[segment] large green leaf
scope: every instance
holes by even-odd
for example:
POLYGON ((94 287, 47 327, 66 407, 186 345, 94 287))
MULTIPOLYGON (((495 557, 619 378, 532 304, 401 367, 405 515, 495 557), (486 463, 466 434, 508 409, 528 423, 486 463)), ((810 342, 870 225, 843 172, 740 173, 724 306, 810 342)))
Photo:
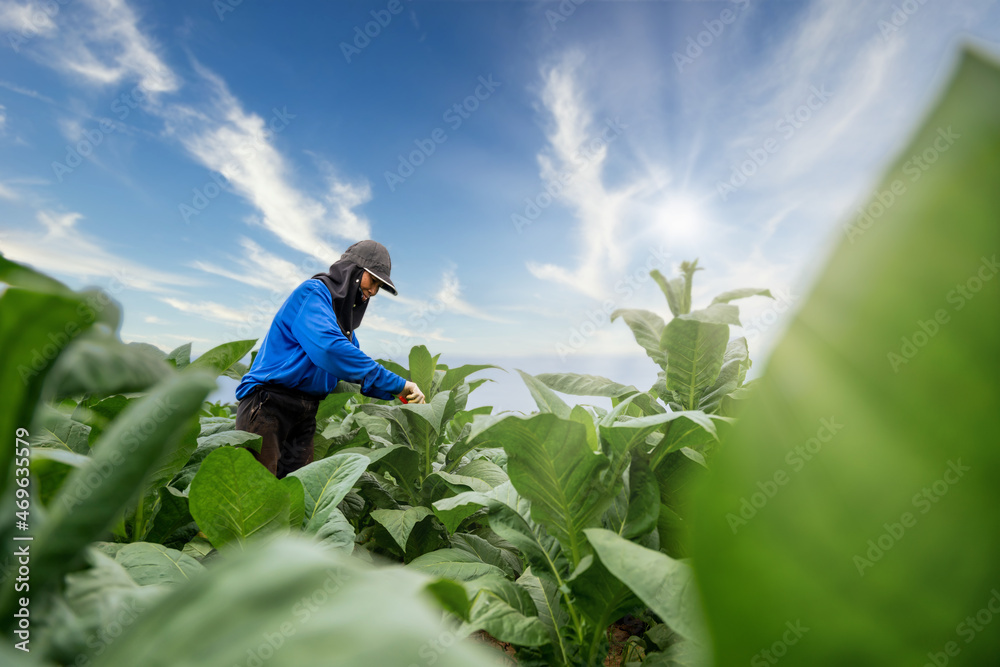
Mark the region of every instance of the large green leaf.
POLYGON ((646 352, 649 357, 661 367, 665 367, 667 363, 667 355, 661 347, 661 340, 665 327, 664 320, 651 311, 630 309, 622 309, 612 312, 611 321, 621 316, 632 331, 636 341, 646 352))
POLYGON ((90 396, 79 405, 73 416, 77 419, 77 410, 83 414, 82 420, 91 428, 88 438, 91 445, 95 443, 106 428, 132 403, 136 401, 137 397, 129 398, 121 394, 117 394, 106 398, 97 398, 90 396))
POLYGON ((91 392, 104 395, 144 391, 167 376, 172 371, 159 350, 138 344, 125 344, 110 335, 87 335, 79 338, 60 359, 53 370, 50 381, 52 396, 57 399, 91 392))
POLYGON ((513 563, 508 556, 514 552, 494 545, 484 538, 470 533, 458 533, 449 538, 450 544, 454 547, 465 551, 477 557, 484 562, 498 567, 509 577, 515 576, 515 565, 518 573, 522 570, 516 558, 513 563))
POLYGON ((439 390, 444 391, 453 389, 463 383, 469 375, 487 369, 497 369, 502 370, 501 367, 489 364, 481 365, 465 365, 455 368, 448 368, 441 382, 439 390))
MULTIPOLYGON (((135 496, 143 479, 162 454, 170 448, 186 427, 188 417, 196 414, 205 398, 215 385, 211 378, 196 373, 172 376, 157 386, 148 396, 129 408, 103 435, 87 465, 72 472, 50 505, 48 519, 39 532, 33 545, 32 578, 44 586, 56 583, 61 574, 79 565, 81 552, 86 544, 100 538, 122 511, 127 502, 135 496)), ((8 590, 8 604, 13 600, 13 587, 8 590)))
POLYGON ((548 373, 534 376, 553 390, 570 395, 615 397, 638 392, 634 386, 626 386, 600 376, 571 373, 548 373))
POLYGON ((526 419, 508 419, 496 426, 509 457, 508 473, 519 494, 531 501, 531 516, 558 540, 575 566, 589 550, 582 529, 597 524, 601 513, 614 496, 602 474, 610 466, 607 457, 591 450, 587 443, 585 430, 581 424, 563 419, 551 414, 542 414, 526 419))
POLYGON ((124 545, 115 553, 115 560, 125 568, 131 578, 139 585, 164 584, 176 584, 186 582, 205 569, 200 562, 176 550, 167 548, 162 545, 144 542, 136 542, 124 545))
POLYGON ((676 395, 685 409, 695 409, 698 405, 698 399, 702 391, 713 384, 718 376, 722 366, 729 336, 729 327, 724 324, 715 324, 679 317, 674 319, 664 328, 660 345, 670 358, 666 370, 666 388, 676 395))
POLYGON ((149 542, 167 543, 175 539, 178 532, 184 529, 186 534, 182 535, 182 541, 188 541, 197 531, 197 527, 190 513, 188 497, 171 486, 166 486, 159 489, 160 500, 159 507, 146 538, 149 542))
POLYGON ((677 319, 690 320, 711 324, 720 324, 740 326, 739 313, 738 307, 722 303, 713 303, 705 309, 696 310, 681 316, 677 319))
POLYGON ((249 353, 257 341, 253 339, 228 342, 210 349, 188 365, 193 368, 198 368, 221 375, 231 368, 249 353))
POLYGON ((718 377, 712 385, 701 392, 698 408, 707 412, 713 412, 717 410, 724 397, 737 389, 741 384, 745 370, 749 365, 749 352, 746 338, 742 337, 729 341, 718 377))
POLYGON ((82 468, 88 464, 90 460, 87 456, 67 450, 33 446, 30 455, 30 468, 32 476, 37 483, 32 490, 35 500, 44 506, 48 505, 61 487, 69 473, 75 469, 82 468))
POLYGON ((379 509, 371 512, 371 517, 385 528, 396 543, 405 552, 410 535, 417 523, 433 514, 432 510, 426 507, 419 506, 406 508, 405 510, 389 509, 379 509))
POLYGON ((254 451, 259 453, 262 446, 262 437, 258 434, 237 430, 223 430, 197 438, 198 449, 202 449, 213 450, 221 446, 239 447, 254 451))
POLYGON ((301 481, 305 490, 305 528, 307 532, 315 532, 326 523, 329 516, 355 484, 360 476, 368 467, 369 459, 362 454, 339 454, 314 462, 289 474, 301 481))
POLYGON ((397 410, 407 415, 408 424, 411 429, 416 428, 420 422, 424 422, 434 434, 440 433, 442 426, 442 421, 449 402, 450 392, 440 392, 427 402, 422 404, 413 403, 396 406, 392 409, 397 410))
POLYGON ((533 376, 518 369, 518 371, 529 390, 532 397, 538 406, 540 412, 554 414, 563 419, 570 419, 571 408, 548 387, 542 382, 533 376))
POLYGON ((328 550, 350 555, 353 551, 355 542, 355 531, 350 523, 339 509, 335 508, 328 515, 324 524, 316 531, 315 536, 318 543, 328 550))
POLYGON ((229 447, 220 447, 209 454, 203 462, 189 489, 189 509, 200 529, 218 550, 231 543, 245 549, 248 541, 255 537, 288 529, 291 501, 289 490, 284 486, 246 450, 229 447))
POLYGON ((603 423, 600 428, 600 435, 605 452, 612 462, 616 476, 621 474, 629 463, 627 458, 633 448, 645 444, 649 435, 669 425, 671 432, 675 426, 675 422, 687 422, 714 435, 715 429, 710 418, 700 411, 681 411, 677 412, 664 413, 615 422, 609 425, 603 423))
POLYGON ((772 299, 774 298, 769 289, 753 288, 742 288, 724 292, 718 295, 713 299, 712 304, 721 303, 726 304, 734 300, 738 300, 755 296, 764 296, 772 299))
POLYGON ((467 518, 483 508, 489 506, 489 498, 484 494, 479 492, 471 491, 458 494, 454 496, 434 501, 432 505, 432 510, 445 527, 449 533, 456 531, 461 523, 467 518))
POLYGON ((546 643, 549 638, 544 623, 538 618, 534 602, 528 590, 500 575, 493 574, 483 576, 465 585, 475 591, 465 628, 468 631, 483 629, 499 641, 511 643, 522 646, 539 646, 546 643))
POLYGON ((425 346, 420 345, 412 347, 409 356, 409 379, 417 384, 420 389, 424 392, 428 401, 434 397, 431 391, 435 368, 435 362, 428 350, 425 346))
POLYGON ((42 405, 36 415, 35 423, 32 427, 32 447, 38 447, 51 448, 86 455, 91 451, 89 443, 91 432, 91 427, 53 408, 42 405))
POLYGON ((162 452, 143 480, 138 498, 127 506, 126 513, 132 522, 132 541, 144 540, 152 526, 160 501, 159 491, 184 467, 198 446, 197 434, 201 428, 196 416, 192 415, 188 420, 188 425, 183 435, 162 452))
POLYGON ((710 480, 698 495, 693 547, 696 570, 715 644, 717 665, 764 662, 760 652, 789 637, 786 662, 807 665, 994 665, 1000 652, 1000 623, 996 620, 1000 537, 997 473, 1000 468, 1000 374, 1000 276, 1000 187, 1000 70, 975 55, 967 55, 943 99, 877 187, 863 217, 845 216, 845 239, 833 251, 810 296, 788 326, 724 450, 714 460, 710 480))
POLYGON ((684 283, 682 278, 667 280, 657 268, 650 272, 651 277, 656 281, 667 300, 669 309, 675 317, 683 314, 687 312, 684 305, 684 283))
POLYGON ((61 295, 69 297, 73 296, 72 291, 63 283, 28 266, 9 260, 0 253, 0 282, 15 287, 23 288, 35 292, 61 295))
POLYGON ((180 345, 169 353, 166 358, 166 361, 179 369, 184 367, 190 364, 191 348, 192 344, 190 342, 180 345))
POLYGON ((485 575, 492 574, 503 577, 503 571, 496 566, 484 562, 477 556, 465 550, 454 548, 447 548, 430 552, 417 557, 408 564, 408 568, 436 577, 442 577, 459 581, 468 581, 485 575))
MULTIPOLYGON (((0 295, 0 336, 0 384, 3 388, 4 409, 0 411, 0 432, 8 435, 0 439, 0 497, 10 497, 5 487, 14 458, 15 436, 20 428, 25 434, 31 425, 35 407, 42 392, 43 381, 51 369, 54 361, 72 337, 88 329, 93 320, 83 301, 74 296, 37 293, 11 286, 0 295)), ((35 274, 31 270, 4 260, 5 275, 26 273, 29 278, 35 274)))
POLYGON ((692 573, 689 566, 666 555, 630 541, 610 531, 595 528, 586 530, 587 537, 605 568, 627 586, 658 616, 676 632, 691 640, 704 642, 705 638, 701 609, 692 573))
POLYGON ((436 611, 425 602, 425 579, 403 568, 366 568, 357 559, 340 558, 307 541, 286 539, 237 555, 179 588, 140 615, 92 664, 96 667, 118 667, 123 665, 207 667, 253 664, 264 654, 267 667, 387 665, 410 665, 422 651, 434 657, 435 667, 470 667, 493 664, 486 650, 471 643, 457 642, 436 611), (444 651, 432 651, 430 642, 443 639, 451 645, 444 651))
MULTIPOLYGON (((167 593, 167 587, 160 585, 139 586, 122 564, 114 560, 117 551, 105 548, 125 546, 97 543, 83 554, 90 568, 65 575, 63 593, 47 611, 44 624, 32 628, 30 648, 36 653, 43 653, 62 664, 88 664, 97 652, 105 650, 122 628, 135 621, 137 617, 167 593)), ((7 664, 13 665, 32 664, 16 660, 7 664)))
POLYGON ((569 616, 562 603, 560 594, 553 583, 546 579, 539 578, 529 568, 517 579, 517 583, 529 593, 536 607, 536 614, 545 629, 551 643, 564 663, 568 663, 567 649, 561 632, 562 628, 569 625, 569 616))

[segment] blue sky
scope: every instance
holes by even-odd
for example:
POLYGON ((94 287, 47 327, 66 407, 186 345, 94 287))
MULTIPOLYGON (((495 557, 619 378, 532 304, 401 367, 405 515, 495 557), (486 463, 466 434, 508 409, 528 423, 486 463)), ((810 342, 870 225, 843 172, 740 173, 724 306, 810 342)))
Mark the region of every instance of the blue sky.
POLYGON ((0 251, 80 287, 96 284, 124 304, 123 340, 151 343, 166 351, 191 340, 196 355, 226 340, 262 337, 276 308, 295 285, 326 267, 355 240, 374 237, 390 249, 399 297, 378 295, 358 333, 363 349, 373 356, 403 360, 411 345, 426 344, 447 363, 495 363, 511 370, 480 391, 480 403, 529 410, 531 401, 513 370, 596 373, 647 388, 656 373, 621 321, 608 322, 614 308, 668 309, 647 268, 671 274, 681 260, 700 258, 694 305, 732 287, 770 287, 779 300, 756 298, 740 303, 752 354, 760 369, 788 317, 890 160, 898 154, 948 78, 963 42, 1000 55, 1000 9, 995 0, 637 2, 592 0, 553 2, 427 1, 329 2, 82 0, 0 0, 0 251))

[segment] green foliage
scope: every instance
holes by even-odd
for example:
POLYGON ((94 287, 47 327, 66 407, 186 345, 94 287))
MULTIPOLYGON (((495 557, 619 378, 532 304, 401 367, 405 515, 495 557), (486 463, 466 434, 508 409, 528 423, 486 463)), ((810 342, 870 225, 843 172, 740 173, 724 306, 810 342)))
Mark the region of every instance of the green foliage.
POLYGON ((267 665, 287 667, 315 664, 336 666, 409 664, 434 641, 446 636, 448 649, 433 653, 437 666, 452 667, 490 664, 485 649, 456 640, 425 601, 426 579, 400 568, 370 568, 354 559, 339 558, 315 544, 286 538, 231 557, 223 567, 216 567, 175 590, 148 609, 92 663, 97 667, 115 667, 126 664, 211 666, 241 664, 251 655, 267 655, 267 665))
POLYGON ((697 496, 694 561, 719 665, 742 664, 782 639, 788 624, 796 628, 785 662, 805 665, 994 664, 1000 651, 1000 624, 985 622, 997 588, 997 564, 1000 560, 1000 513, 996 513, 1000 390, 997 333, 1000 328, 997 221, 1000 217, 1000 70, 975 55, 967 55, 945 96, 874 191, 887 193, 895 182, 911 184, 905 163, 954 131, 960 138, 869 228, 852 223, 774 353, 726 448, 715 460, 711 476, 697 496))
POLYGON ((252 537, 289 529, 291 502, 291 492, 247 451, 230 447, 220 447, 207 456, 191 483, 189 492, 190 512, 201 530, 217 550, 232 542, 244 550, 252 537))

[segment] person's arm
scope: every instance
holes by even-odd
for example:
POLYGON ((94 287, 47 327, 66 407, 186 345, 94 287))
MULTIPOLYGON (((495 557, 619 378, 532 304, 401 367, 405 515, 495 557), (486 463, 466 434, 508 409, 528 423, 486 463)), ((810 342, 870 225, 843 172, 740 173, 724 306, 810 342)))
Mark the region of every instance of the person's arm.
POLYGON ((407 380, 381 366, 356 346, 356 339, 349 341, 339 327, 330 302, 328 292, 324 287, 307 295, 298 314, 292 324, 292 333, 313 363, 337 378, 361 384, 363 395, 384 400, 390 400, 406 388, 407 380))

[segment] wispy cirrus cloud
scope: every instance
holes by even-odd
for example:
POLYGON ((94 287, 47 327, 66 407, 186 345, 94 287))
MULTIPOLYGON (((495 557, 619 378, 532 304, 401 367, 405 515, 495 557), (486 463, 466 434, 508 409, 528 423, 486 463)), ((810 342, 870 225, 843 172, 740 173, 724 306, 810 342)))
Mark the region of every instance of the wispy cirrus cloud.
POLYGON ((22 39, 17 39, 18 49, 40 63, 73 76, 80 82, 95 85, 115 84, 127 80, 137 80, 147 93, 154 94, 176 91, 182 82, 160 58, 158 44, 139 29, 139 17, 124 0, 79 0, 75 3, 57 4, 50 2, 18 2, 6 0, 0 3, 0 28, 16 32, 22 39))
POLYGON ((157 293, 173 292, 179 287, 201 285, 201 281, 189 275, 183 275, 151 268, 108 249, 103 241, 80 229, 81 213, 75 212, 64 213, 44 210, 36 214, 37 226, 4 231, 4 237, 0 245, 3 254, 13 260, 31 265, 38 269, 61 275, 71 275, 87 281, 114 281, 117 287, 157 293))
MULTIPOLYGON (((275 109, 270 119, 244 107, 219 75, 193 61, 198 84, 196 93, 207 88, 209 94, 181 101, 168 95, 181 90, 182 79, 161 57, 157 43, 141 28, 141 18, 125 0, 77 0, 46 14, 42 3, 0 0, 0 26, 30 32, 30 38, 23 42, 21 51, 40 63, 71 76, 76 85, 98 87, 135 81, 146 94, 143 110, 164 122, 165 136, 177 142, 196 163, 224 175, 232 192, 246 200, 258 213, 247 218, 252 227, 264 230, 294 251, 317 260, 316 265, 323 268, 340 255, 339 240, 359 240, 370 236, 370 222, 355 210, 372 198, 367 181, 351 182, 339 177, 329 163, 315 155, 325 179, 315 195, 294 184, 295 168, 276 146, 274 136, 295 117, 294 111, 275 109)), ((293 286, 302 280, 302 272, 291 262, 261 248, 260 243, 245 237, 240 244, 246 252, 228 267, 217 259, 195 261, 195 268, 257 287, 293 286)), ((65 117, 59 121, 62 134, 73 140, 88 114, 79 118, 65 117)), ((39 93, 6 81, 1 85, 17 93, 43 99, 39 93)), ((4 189, 0 194, 9 198, 12 192, 4 189)))
POLYGON ((294 110, 275 109, 269 120, 246 110, 218 75, 195 63, 195 69, 211 89, 211 100, 197 105, 173 105, 162 110, 169 135, 175 138, 198 163, 225 176, 232 190, 251 203, 260 213, 257 223, 293 249, 326 263, 340 254, 330 237, 358 240, 370 236, 370 224, 353 210, 372 198, 368 182, 352 183, 329 177, 322 202, 293 186, 293 168, 274 145, 273 135, 295 120, 294 110))
POLYGON ((631 198, 648 189, 651 182, 644 178, 624 182, 616 187, 606 186, 604 173, 609 144, 605 127, 596 122, 586 99, 584 84, 581 80, 584 58, 579 51, 570 51, 557 64, 543 71, 544 85, 540 100, 551 118, 547 136, 548 143, 537 156, 542 180, 546 182, 567 181, 556 198, 574 213, 577 223, 578 266, 569 268, 546 263, 528 262, 528 269, 536 278, 557 282, 592 298, 601 298, 609 292, 607 275, 622 270, 628 259, 625 243, 626 213, 631 198))
POLYGON ((227 324, 243 324, 246 320, 246 313, 226 305, 210 301, 190 301, 173 297, 165 297, 160 300, 182 312, 199 316, 209 320, 227 324))
POLYGON ((442 274, 442 286, 435 296, 435 300, 444 305, 446 309, 454 313, 480 320, 497 323, 509 323, 509 320, 493 315, 474 305, 462 298, 462 287, 454 269, 449 269, 442 274))

